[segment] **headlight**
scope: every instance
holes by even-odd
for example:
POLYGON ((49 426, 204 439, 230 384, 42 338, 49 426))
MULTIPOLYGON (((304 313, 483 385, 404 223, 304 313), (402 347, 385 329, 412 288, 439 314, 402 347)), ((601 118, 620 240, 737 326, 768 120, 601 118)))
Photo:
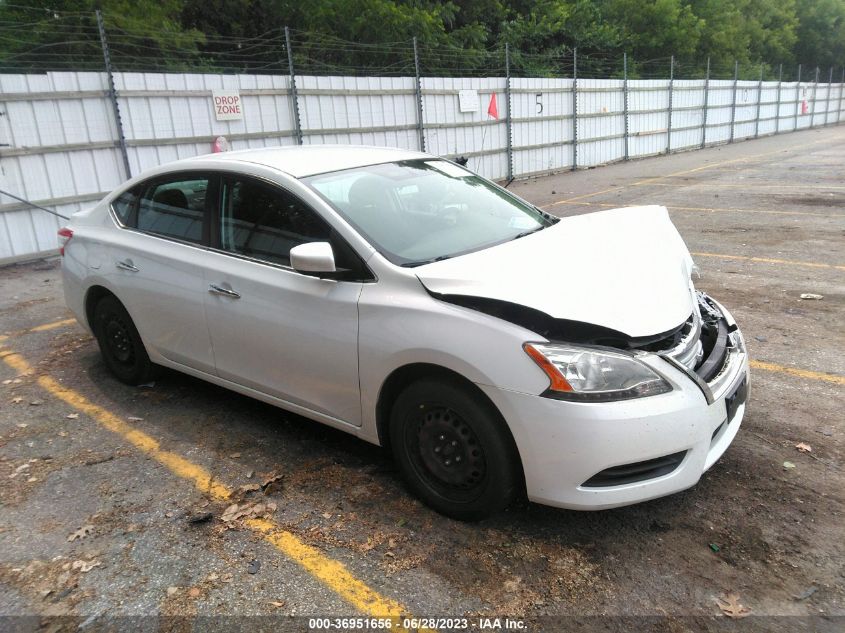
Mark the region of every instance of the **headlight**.
POLYGON ((522 346, 526 352, 549 377, 550 385, 547 395, 562 399, 584 401, 613 401, 651 396, 671 391, 671 385, 652 369, 632 356, 626 354, 553 343, 526 343, 522 346))

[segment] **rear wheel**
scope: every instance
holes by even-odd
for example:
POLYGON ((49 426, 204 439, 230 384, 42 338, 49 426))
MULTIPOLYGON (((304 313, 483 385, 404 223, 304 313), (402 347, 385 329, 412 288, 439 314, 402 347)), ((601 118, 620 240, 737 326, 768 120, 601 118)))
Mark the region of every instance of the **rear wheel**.
POLYGON ((427 379, 411 384, 398 397, 391 412, 390 435, 394 455, 409 485, 416 494, 438 512, 459 520, 480 520, 503 509, 514 499, 519 487, 519 460, 511 438, 500 415, 488 402, 466 389, 441 379, 427 379))
POLYGON ((122 304, 114 296, 105 296, 97 302, 93 315, 93 330, 105 362, 111 372, 122 382, 132 385, 137 385, 149 382, 155 377, 156 367, 150 360, 139 334, 130 316, 122 304))

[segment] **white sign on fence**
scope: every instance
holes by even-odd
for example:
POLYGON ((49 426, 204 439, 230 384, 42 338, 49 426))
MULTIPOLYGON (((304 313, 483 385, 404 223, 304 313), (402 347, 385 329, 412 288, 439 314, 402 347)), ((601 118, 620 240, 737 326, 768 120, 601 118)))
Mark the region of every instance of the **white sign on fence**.
POLYGON ((458 96, 459 98, 459 109, 461 113, 471 112, 475 112, 479 110, 479 98, 477 90, 459 90, 458 96))
POLYGON ((243 107, 239 91, 235 90, 212 90, 212 97, 216 120, 220 121, 229 120, 239 120, 243 119, 243 107))

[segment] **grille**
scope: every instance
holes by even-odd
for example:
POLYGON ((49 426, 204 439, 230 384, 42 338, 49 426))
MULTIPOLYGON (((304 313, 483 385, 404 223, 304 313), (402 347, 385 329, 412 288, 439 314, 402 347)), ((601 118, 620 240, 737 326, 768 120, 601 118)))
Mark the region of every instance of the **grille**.
POLYGON ((691 316, 686 322, 682 331, 680 341, 671 349, 664 353, 690 369, 694 371, 702 359, 704 354, 703 345, 701 339, 701 316, 699 311, 695 310, 691 316))

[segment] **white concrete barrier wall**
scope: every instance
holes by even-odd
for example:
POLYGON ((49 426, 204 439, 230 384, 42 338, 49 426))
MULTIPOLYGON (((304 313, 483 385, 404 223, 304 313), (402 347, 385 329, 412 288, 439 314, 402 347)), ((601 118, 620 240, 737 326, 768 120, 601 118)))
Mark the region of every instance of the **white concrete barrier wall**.
MULTIPOLYGON (((843 117, 843 84, 711 80, 706 90, 704 80, 629 80, 627 88, 627 117, 624 83, 621 79, 579 79, 574 93, 572 78, 512 78, 509 113, 506 78, 421 78, 422 123, 418 119, 416 81, 414 77, 366 77, 296 76, 301 142, 380 145, 419 149, 421 126, 426 152, 449 157, 467 156, 470 168, 490 178, 520 177, 611 163, 628 158, 643 157, 767 135, 839 123, 843 117), (461 112, 459 91, 476 96, 476 107, 461 112), (494 94, 498 109, 498 119, 487 113, 494 94), (511 150, 508 154, 508 117, 510 113, 511 150)), ((90 205, 127 179, 105 73, 53 72, 41 74, 0 74, 0 189, 67 216, 90 205)), ((164 163, 209 152, 216 137, 225 136, 233 149, 296 144, 298 140, 290 76, 156 73, 115 73, 115 83, 131 175, 164 163), (213 90, 236 90, 242 99, 243 119, 216 121, 211 97, 213 90)), ((30 259, 56 251, 56 232, 63 220, 0 194, 0 264, 30 259)))

